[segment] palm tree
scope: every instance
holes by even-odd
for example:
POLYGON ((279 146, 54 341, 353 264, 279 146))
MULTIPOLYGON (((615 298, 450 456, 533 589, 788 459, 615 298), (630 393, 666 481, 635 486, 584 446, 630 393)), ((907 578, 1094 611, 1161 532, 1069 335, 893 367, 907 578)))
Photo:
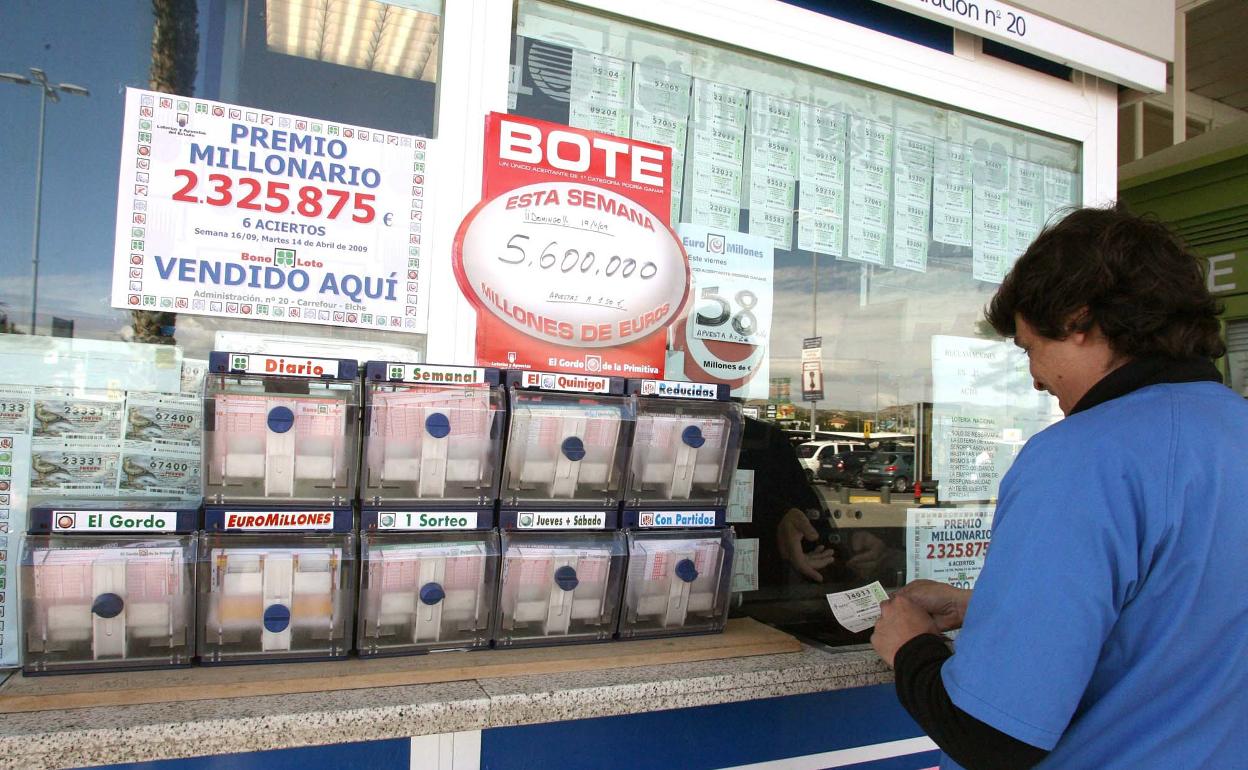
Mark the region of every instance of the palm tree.
MULTIPOLYGON (((193 95, 198 49, 197 0, 153 0, 153 13, 155 18, 152 46, 152 58, 149 77, 149 88, 154 91, 185 96, 193 95)), ((134 310, 132 316, 135 341, 160 344, 174 344, 173 330, 177 314, 160 311, 134 310)))

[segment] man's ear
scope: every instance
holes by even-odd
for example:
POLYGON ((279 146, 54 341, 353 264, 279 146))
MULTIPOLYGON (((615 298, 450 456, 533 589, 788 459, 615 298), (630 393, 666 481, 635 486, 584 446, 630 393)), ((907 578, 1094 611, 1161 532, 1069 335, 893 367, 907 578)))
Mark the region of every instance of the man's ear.
POLYGON ((1064 324, 1064 331, 1069 338, 1075 338, 1077 342, 1082 342, 1095 325, 1087 306, 1082 306, 1068 315, 1064 324))

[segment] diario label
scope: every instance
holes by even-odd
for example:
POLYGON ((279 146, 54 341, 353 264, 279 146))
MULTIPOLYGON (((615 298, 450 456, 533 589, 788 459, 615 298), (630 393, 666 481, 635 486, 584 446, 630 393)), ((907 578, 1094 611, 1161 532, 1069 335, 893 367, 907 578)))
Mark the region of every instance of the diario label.
POLYGON ((176 529, 177 515, 173 512, 126 511, 88 511, 54 510, 52 514, 52 530, 57 531, 145 531, 162 532, 176 529))
POLYGON ((716 512, 712 511, 639 511, 639 526, 644 528, 685 527, 711 527, 716 526, 716 512))
POLYGON ((464 530, 477 528, 477 512, 399 512, 383 511, 378 513, 377 528, 381 530, 464 530))
POLYGON ((225 511, 224 516, 224 525, 226 530, 263 530, 286 529, 332 530, 334 522, 334 511, 225 511))
POLYGON ((243 354, 231 353, 229 357, 229 367, 231 371, 240 371, 251 374, 269 374, 310 377, 337 377, 339 373, 339 361, 335 359, 328 359, 274 356, 257 354, 243 354))
POLYGON ((529 530, 534 529, 606 529, 606 514, 602 512, 536 512, 522 511, 517 513, 517 528, 529 530))

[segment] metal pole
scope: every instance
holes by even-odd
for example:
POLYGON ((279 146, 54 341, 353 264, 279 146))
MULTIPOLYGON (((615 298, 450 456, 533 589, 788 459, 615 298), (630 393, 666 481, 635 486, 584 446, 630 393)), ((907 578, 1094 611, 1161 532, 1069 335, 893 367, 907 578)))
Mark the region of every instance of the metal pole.
MULTIPOLYGON (((817 254, 812 251, 812 318, 811 337, 818 336, 817 329, 817 254)), ((815 440, 816 434, 817 412, 817 400, 810 402, 810 441, 815 440)))
POLYGON ((48 92, 46 85, 40 87, 41 98, 37 160, 35 179, 34 225, 32 241, 32 274, 31 319, 30 332, 33 336, 36 332, 40 231, 42 170, 44 150, 44 134, 47 98, 48 92))
POLYGON ((880 361, 874 361, 875 367, 875 420, 874 424, 878 431, 879 419, 879 371, 880 361))

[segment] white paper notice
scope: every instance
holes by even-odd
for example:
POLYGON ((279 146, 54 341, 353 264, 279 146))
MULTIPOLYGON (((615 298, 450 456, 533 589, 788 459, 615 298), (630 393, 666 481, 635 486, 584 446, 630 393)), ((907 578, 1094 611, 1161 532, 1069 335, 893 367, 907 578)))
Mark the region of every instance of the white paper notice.
POLYGON ((731 523, 747 523, 752 522, 752 514, 755 470, 751 469, 736 469, 733 475, 726 512, 726 522, 731 523))
POLYGON ((679 222, 681 212, 692 80, 689 76, 664 69, 636 64, 633 71, 633 92, 631 138, 672 147, 672 204, 670 221, 679 222))
POLYGON ((838 111, 802 104, 800 118, 798 246, 802 249, 835 256, 843 255, 846 169, 846 115, 838 111))
POLYGON ((943 142, 937 142, 934 149, 934 171, 932 217, 933 240, 950 245, 969 247, 972 243, 972 175, 970 161, 972 149, 965 145, 943 142))
POLYGON ((735 552, 732 565, 731 592, 757 591, 759 587, 758 574, 758 550, 759 540, 755 538, 736 539, 735 546, 735 552))
POLYGON ((799 103, 751 91, 749 108, 750 122, 748 163, 749 179, 748 192, 749 232, 770 239, 780 250, 790 250, 792 246, 792 232, 798 162, 799 103))
POLYGON ((30 438, 24 432, 16 433, 2 432, 0 436, 0 668, 14 667, 20 664, 21 633, 20 616, 20 541, 27 528, 27 501, 29 476, 30 438))
POLYGON ((571 80, 569 90, 569 124, 575 127, 606 133, 613 136, 628 136, 631 114, 631 86, 632 68, 629 62, 602 55, 574 49, 572 59, 571 80))
POLYGON ((892 125, 854 118, 850 121, 849 172, 850 179, 848 207, 846 259, 884 266, 888 245, 888 229, 891 223, 891 207, 893 144, 894 138, 892 125))
POLYGON ((880 603, 888 598, 887 593, 879 582, 875 581, 869 585, 843 592, 827 594, 827 600, 837 621, 848 630, 855 633, 874 627, 880 616, 880 603))
POLYGON ((972 275, 975 280, 1000 283, 1013 263, 1014 257, 1009 250, 1008 234, 1010 173, 1011 158, 1002 154, 985 152, 977 154, 973 166, 973 243, 972 275))
POLYGON ((688 218, 692 222, 735 231, 739 229, 747 121, 748 92, 743 88, 694 79, 693 84, 693 115, 688 164, 685 182, 690 214, 688 218))
POLYGON ((896 139, 895 160, 893 168, 894 204, 892 228, 892 263, 894 267, 926 273, 933 176, 934 139, 910 131, 898 131, 896 139))
POLYGON ((995 511, 992 507, 977 508, 908 508, 905 540, 907 555, 907 582, 924 579, 947 583, 959 588, 972 589, 982 568, 991 541, 991 527, 995 511))

